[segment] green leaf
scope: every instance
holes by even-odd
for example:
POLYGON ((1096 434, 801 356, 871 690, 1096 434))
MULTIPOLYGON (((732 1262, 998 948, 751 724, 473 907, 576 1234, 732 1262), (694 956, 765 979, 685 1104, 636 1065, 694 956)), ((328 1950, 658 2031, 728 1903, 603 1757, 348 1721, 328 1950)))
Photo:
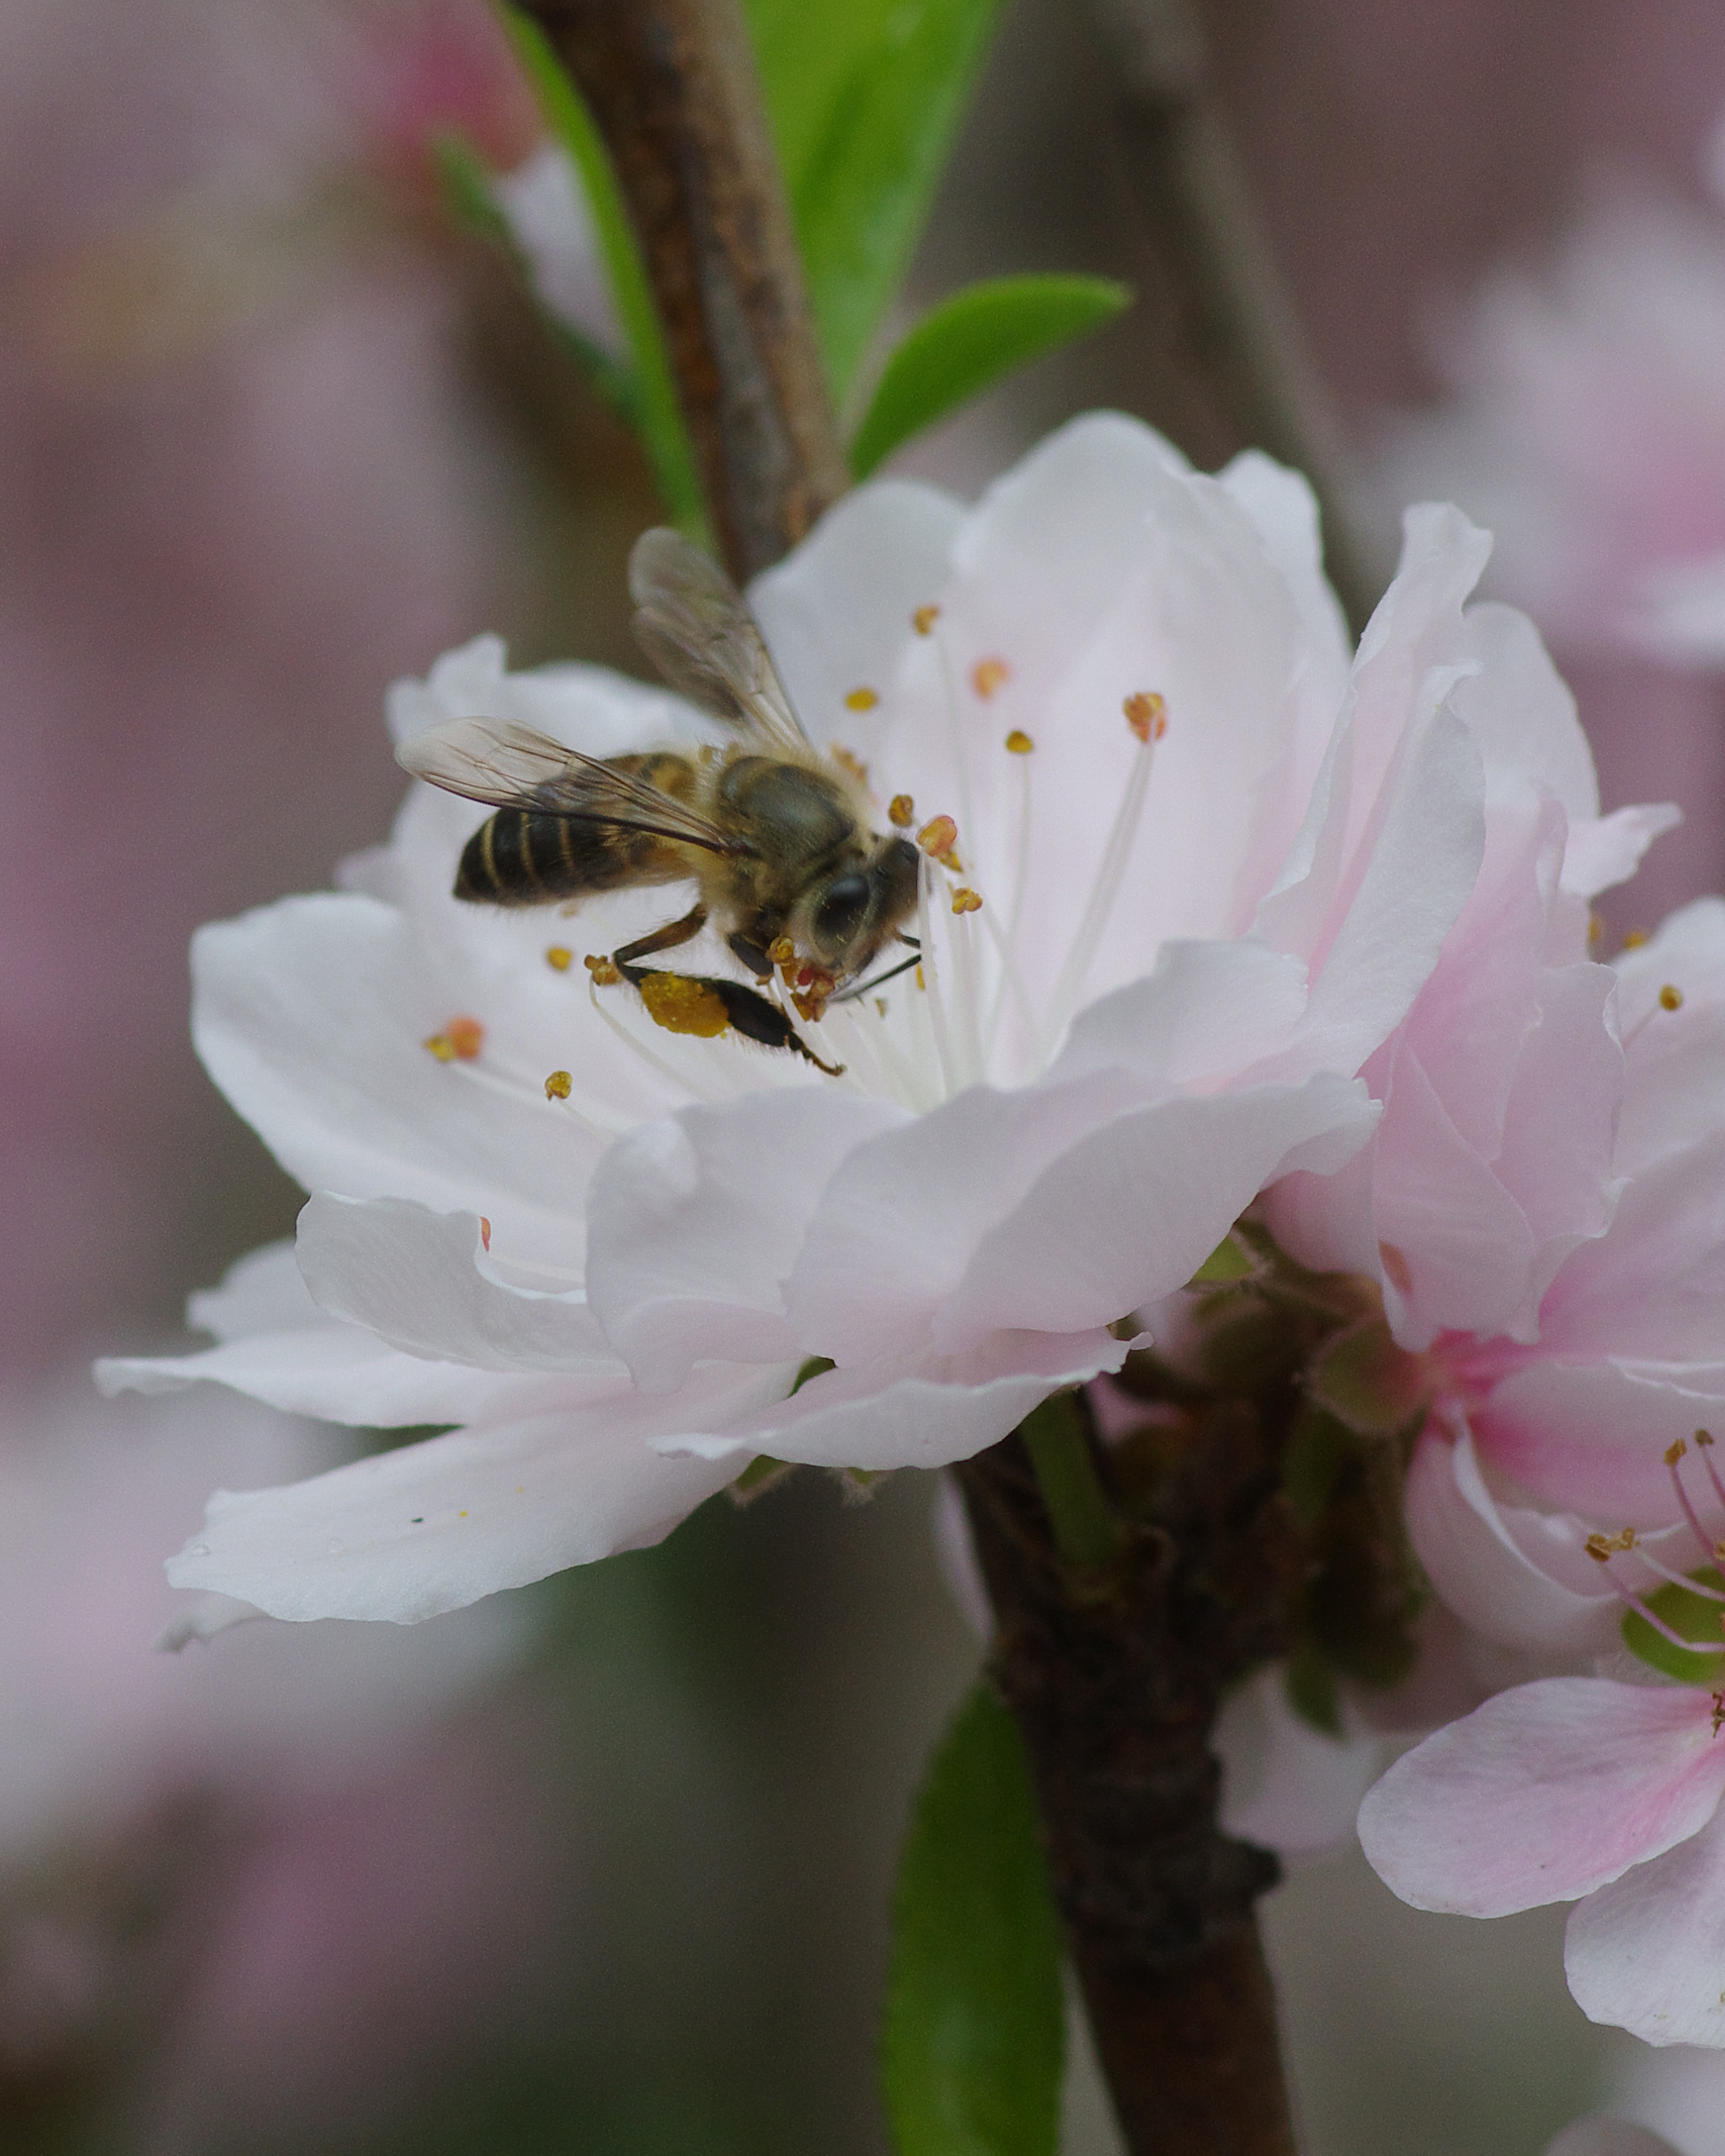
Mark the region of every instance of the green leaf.
POLYGON ((936 1752, 912 1813, 895 1895, 894 1939, 883 2036, 884 2094, 897 2156, 1055 2156, 1065 2042, 1060 1929, 1049 1886, 1027 1758, 1015 1722, 991 1692, 980 1686, 963 1705, 936 1752))
POLYGON ((745 0, 780 163, 793 211, 816 325, 834 394, 841 401, 910 263, 991 31, 999 0, 833 0, 812 8, 807 0, 745 0))
MULTIPOLYGON (((1644 1597, 1648 1607, 1682 1638, 1699 1643, 1694 1650, 1680 1648, 1668 1641, 1633 1609, 1626 1612, 1622 1621, 1621 1635, 1627 1648, 1647 1665, 1683 1683, 1717 1688, 1725 1678, 1725 1646, 1722 1646, 1722 1604, 1672 1582, 1644 1597)), ((1697 1568, 1690 1577, 1717 1591, 1722 1585, 1720 1573, 1711 1566, 1697 1568)))
POLYGON ((1073 274, 995 278, 972 285, 943 302, 920 321, 892 352, 852 446, 851 462, 856 478, 863 478, 905 440, 1015 371, 1114 319, 1132 301, 1130 288, 1113 280, 1073 274))
POLYGON ((616 313, 629 344, 633 362, 624 376, 625 413, 642 441, 668 514, 691 537, 707 539, 704 502, 652 293, 607 152, 589 113, 538 25, 511 6, 502 12, 515 48, 538 93, 547 123, 574 161, 593 218, 616 313))

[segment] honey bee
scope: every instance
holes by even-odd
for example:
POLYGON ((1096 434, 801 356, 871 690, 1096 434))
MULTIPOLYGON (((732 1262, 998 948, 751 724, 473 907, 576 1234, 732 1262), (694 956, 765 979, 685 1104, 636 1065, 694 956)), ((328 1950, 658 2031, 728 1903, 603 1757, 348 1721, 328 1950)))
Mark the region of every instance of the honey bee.
POLYGON ((698 899, 682 915, 588 966, 601 983, 620 978, 639 990, 654 1022, 674 1031, 715 1035, 729 1028, 768 1048, 791 1049, 838 1075, 805 1044, 783 1007, 742 981, 645 967, 640 961, 686 944, 712 921, 740 963, 762 984, 779 968, 802 1015, 817 1019, 827 999, 865 972, 892 937, 916 947, 901 929, 918 902, 919 857, 907 839, 874 832, 861 777, 816 750, 798 719, 748 607, 717 566, 680 534, 660 527, 638 540, 629 563, 636 638, 669 684, 734 731, 724 750, 662 748, 595 760, 516 723, 478 718, 451 721, 417 735, 398 750, 398 760, 413 775, 496 810, 465 845, 454 895, 477 903, 519 908, 637 887, 693 882, 698 899))

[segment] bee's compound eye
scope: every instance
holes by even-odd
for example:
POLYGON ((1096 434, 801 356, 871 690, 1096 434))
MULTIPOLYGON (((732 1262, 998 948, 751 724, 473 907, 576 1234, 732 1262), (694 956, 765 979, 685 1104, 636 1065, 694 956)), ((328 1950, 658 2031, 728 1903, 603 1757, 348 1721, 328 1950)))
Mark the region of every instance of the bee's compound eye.
POLYGON ((853 871, 837 878, 828 888, 814 911, 813 930, 817 940, 829 947, 841 945, 860 926, 869 905, 870 888, 867 876, 853 871))

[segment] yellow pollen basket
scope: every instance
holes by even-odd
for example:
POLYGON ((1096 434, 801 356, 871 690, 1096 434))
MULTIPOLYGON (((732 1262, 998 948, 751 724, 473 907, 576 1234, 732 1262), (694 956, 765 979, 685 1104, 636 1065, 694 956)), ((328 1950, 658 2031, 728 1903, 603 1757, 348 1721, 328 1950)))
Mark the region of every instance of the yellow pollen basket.
POLYGON ((637 983, 649 1017, 665 1031, 703 1038, 716 1038, 729 1029, 730 1019, 722 1000, 714 990, 697 979, 665 972, 644 972, 637 983))

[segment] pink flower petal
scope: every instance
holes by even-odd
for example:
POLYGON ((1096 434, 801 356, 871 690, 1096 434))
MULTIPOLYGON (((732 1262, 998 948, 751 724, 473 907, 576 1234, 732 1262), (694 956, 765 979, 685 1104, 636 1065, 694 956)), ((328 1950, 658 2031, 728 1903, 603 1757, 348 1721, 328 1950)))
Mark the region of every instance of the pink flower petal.
POLYGON ((1585 1895, 1695 1834, 1713 1815, 1725 1785, 1725 1743, 1712 1733, 1710 1695, 1685 1689, 1622 1685, 1594 1678, 1558 1677, 1506 1691, 1427 1739, 1392 1766, 1362 1803, 1359 1828, 1367 1858, 1397 1895, 1417 1908, 1488 1917, 1585 1895))
POLYGON ((1566 1931, 1565 1967, 1572 1993, 1590 2020, 1625 2028, 1649 2044, 1725 2047, 1725 1816, 1717 1815, 1690 1838, 1590 1895, 1571 1915, 1566 1931))

